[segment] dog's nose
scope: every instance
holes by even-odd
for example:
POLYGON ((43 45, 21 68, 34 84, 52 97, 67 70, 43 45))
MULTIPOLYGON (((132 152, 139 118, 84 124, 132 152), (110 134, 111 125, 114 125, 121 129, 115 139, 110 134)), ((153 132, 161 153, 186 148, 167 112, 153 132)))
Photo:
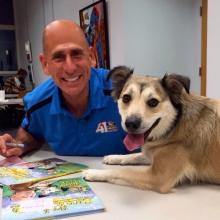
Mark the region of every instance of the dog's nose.
POLYGON ((135 131, 140 127, 141 123, 141 119, 135 116, 133 116, 128 118, 127 118, 125 122, 125 125, 128 130, 129 131, 131 131, 129 132, 135 131))

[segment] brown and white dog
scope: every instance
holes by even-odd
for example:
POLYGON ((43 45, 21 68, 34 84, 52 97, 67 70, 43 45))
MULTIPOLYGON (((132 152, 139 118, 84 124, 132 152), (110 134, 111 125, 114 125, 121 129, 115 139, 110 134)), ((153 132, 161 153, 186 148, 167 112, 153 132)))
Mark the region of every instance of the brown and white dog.
POLYGON ((84 172, 85 179, 92 181, 104 181, 123 185, 127 185, 143 189, 148 189, 163 193, 169 192, 173 187, 186 180, 193 182, 206 182, 220 184, 220 102, 209 98, 194 95, 189 93, 190 80, 184 76, 173 74, 169 75, 165 75, 162 79, 155 77, 133 74, 132 70, 124 66, 119 66, 110 71, 109 76, 113 82, 113 97, 117 100, 122 121, 123 128, 128 134, 125 139, 125 143, 129 149, 133 149, 142 144, 142 153, 137 153, 126 155, 112 155, 104 157, 104 163, 109 164, 129 165, 134 164, 139 165, 144 164, 148 164, 150 159, 150 164, 145 166, 133 166, 102 170, 88 170, 84 172))

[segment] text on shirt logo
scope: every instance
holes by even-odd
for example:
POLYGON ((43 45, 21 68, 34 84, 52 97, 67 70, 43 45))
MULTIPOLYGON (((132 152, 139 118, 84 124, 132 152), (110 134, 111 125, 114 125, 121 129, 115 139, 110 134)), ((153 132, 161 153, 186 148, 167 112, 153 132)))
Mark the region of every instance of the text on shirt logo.
POLYGON ((103 133, 110 132, 114 132, 118 130, 116 124, 114 122, 110 121, 108 122, 100 122, 97 127, 96 132, 97 133, 103 133))

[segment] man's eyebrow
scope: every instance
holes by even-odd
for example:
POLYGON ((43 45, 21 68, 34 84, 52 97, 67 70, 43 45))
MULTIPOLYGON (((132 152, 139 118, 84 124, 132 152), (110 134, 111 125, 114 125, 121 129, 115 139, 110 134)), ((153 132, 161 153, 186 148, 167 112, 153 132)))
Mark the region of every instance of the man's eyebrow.
POLYGON ((84 52, 84 50, 79 48, 74 48, 70 50, 71 52, 71 54, 83 54, 84 52))
MULTIPOLYGON (((84 53, 83 49, 77 48, 72 48, 74 49, 70 49, 70 54, 73 55, 79 55, 84 53)), ((65 54, 66 53, 62 50, 57 50, 59 51, 55 51, 52 55, 52 59, 59 58, 60 56, 64 56, 65 54)))

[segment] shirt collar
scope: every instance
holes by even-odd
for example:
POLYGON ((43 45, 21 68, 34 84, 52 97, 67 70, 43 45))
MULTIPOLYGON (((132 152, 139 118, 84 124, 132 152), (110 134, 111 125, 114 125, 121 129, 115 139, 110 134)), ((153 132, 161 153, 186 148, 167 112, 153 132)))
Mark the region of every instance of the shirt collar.
POLYGON ((103 74, 101 73, 97 73, 97 70, 93 68, 91 69, 91 73, 90 82, 89 80, 90 87, 89 102, 91 110, 96 109, 102 108, 106 106, 107 102, 103 91, 104 89, 103 77, 98 77, 98 74, 103 74))
POLYGON ((52 99, 50 111, 51 114, 65 114, 67 110, 65 108, 63 104, 63 100, 62 95, 60 90, 56 85, 54 91, 52 95, 52 99))

